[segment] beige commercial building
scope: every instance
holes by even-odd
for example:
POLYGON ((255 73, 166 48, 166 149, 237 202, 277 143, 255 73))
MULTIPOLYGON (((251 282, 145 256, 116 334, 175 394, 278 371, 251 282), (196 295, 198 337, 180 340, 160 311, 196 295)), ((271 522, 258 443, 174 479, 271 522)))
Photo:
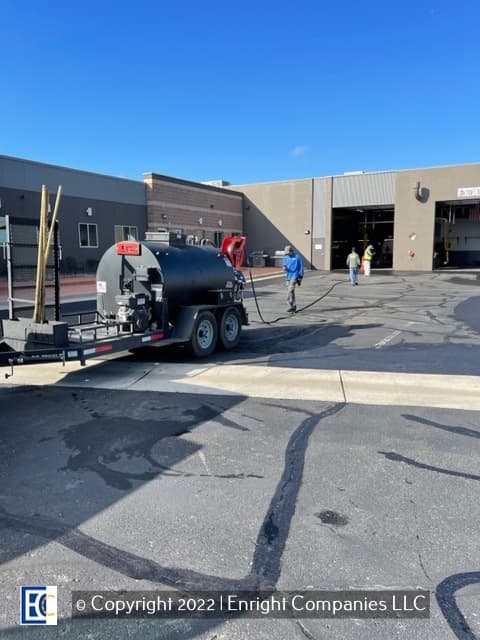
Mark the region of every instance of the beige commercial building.
MULTIPOLYGON (((63 187, 60 223, 60 236, 62 248, 62 270, 66 273, 93 271, 104 252, 113 242, 124 239, 142 239, 145 231, 165 230, 186 236, 188 242, 210 242, 219 248, 225 235, 242 234, 247 235, 247 252, 273 264, 276 252, 280 254, 286 244, 293 244, 302 255, 307 266, 320 270, 344 268, 347 255, 353 245, 360 254, 368 244, 373 244, 376 251, 374 267, 392 268, 397 271, 429 271, 433 268, 454 267, 480 267, 480 163, 396 171, 354 172, 341 175, 256 184, 230 185, 221 180, 202 183, 151 173, 144 174, 143 180, 134 181, 0 155, 0 247, 6 241, 1 219, 6 215, 38 219, 41 184, 48 184, 53 191, 60 183, 63 187)), ((0 275, 7 270, 3 250, 0 254, 0 275)))
POLYGON ((355 172, 334 176, 278 182, 236 185, 231 188, 244 194, 244 232, 247 236, 250 252, 260 251, 272 256, 286 244, 293 244, 312 268, 326 270, 345 267, 345 258, 353 245, 361 253, 368 244, 373 244, 376 251, 375 265, 400 271, 429 271, 436 267, 480 267, 480 164, 463 165, 371 173, 355 172))

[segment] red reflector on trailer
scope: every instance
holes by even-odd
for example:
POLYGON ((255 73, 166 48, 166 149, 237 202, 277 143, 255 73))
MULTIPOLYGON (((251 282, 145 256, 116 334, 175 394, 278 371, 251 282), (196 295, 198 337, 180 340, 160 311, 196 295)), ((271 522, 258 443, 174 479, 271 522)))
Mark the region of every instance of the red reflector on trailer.
POLYGON ((100 345, 96 347, 95 348, 95 352, 97 353, 109 351, 113 349, 113 345, 111 344, 108 344, 104 345, 100 345))
POLYGON ((140 243, 131 241, 120 242, 116 243, 116 251, 117 255, 140 255, 140 243))
POLYGON ((166 336, 163 332, 159 332, 141 338, 143 343, 162 339, 166 336))

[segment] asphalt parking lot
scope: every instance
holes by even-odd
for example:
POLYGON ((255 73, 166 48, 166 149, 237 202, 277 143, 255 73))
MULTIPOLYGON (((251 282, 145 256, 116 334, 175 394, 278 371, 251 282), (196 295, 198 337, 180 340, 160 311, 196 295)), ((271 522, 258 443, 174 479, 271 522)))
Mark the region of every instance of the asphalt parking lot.
POLYGON ((2 638, 28 637, 32 630, 19 625, 19 586, 42 584, 58 586, 58 626, 34 629, 35 637, 248 639, 253 638, 425 639, 474 638, 480 635, 479 468, 479 273, 437 273, 420 275, 379 273, 351 288, 344 273, 308 273, 297 293, 300 313, 287 317, 281 278, 258 281, 255 288, 262 321, 250 289, 247 300, 251 322, 235 352, 214 355, 208 362, 191 361, 182 350, 157 350, 93 362, 85 368, 52 364, 20 368, 0 386, 2 433, 0 456, 1 589, 0 634, 2 638), (118 590, 249 591, 260 587, 285 591, 423 589, 431 593, 431 616, 426 619, 340 619, 292 616, 287 619, 256 619, 243 615, 201 620, 189 618, 72 619, 72 590, 118 590))

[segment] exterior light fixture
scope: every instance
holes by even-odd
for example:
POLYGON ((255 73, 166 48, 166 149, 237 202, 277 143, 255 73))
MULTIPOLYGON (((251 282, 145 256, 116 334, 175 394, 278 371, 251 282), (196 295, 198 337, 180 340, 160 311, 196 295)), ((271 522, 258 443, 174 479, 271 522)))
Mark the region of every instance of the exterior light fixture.
POLYGON ((419 201, 422 202, 426 197, 428 193, 428 191, 423 188, 420 181, 418 181, 413 188, 415 198, 419 201))

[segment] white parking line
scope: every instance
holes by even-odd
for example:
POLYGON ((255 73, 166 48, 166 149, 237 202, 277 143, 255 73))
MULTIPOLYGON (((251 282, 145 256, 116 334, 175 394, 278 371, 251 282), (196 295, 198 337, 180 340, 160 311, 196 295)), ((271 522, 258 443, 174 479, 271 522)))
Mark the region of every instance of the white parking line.
POLYGON ((386 345, 390 342, 396 337, 401 334, 401 330, 398 330, 394 331, 389 335, 378 342, 374 345, 375 349, 379 349, 386 345))
MULTIPOLYGON (((391 342, 393 340, 402 333, 403 330, 396 330, 375 344, 374 347, 375 349, 379 349, 391 342)), ((406 326, 406 328, 416 323, 413 321, 409 321, 406 326)))
POLYGON ((204 453, 200 450, 198 453, 199 456, 205 468, 208 475, 210 476, 212 475, 207 464, 206 459, 204 453))

